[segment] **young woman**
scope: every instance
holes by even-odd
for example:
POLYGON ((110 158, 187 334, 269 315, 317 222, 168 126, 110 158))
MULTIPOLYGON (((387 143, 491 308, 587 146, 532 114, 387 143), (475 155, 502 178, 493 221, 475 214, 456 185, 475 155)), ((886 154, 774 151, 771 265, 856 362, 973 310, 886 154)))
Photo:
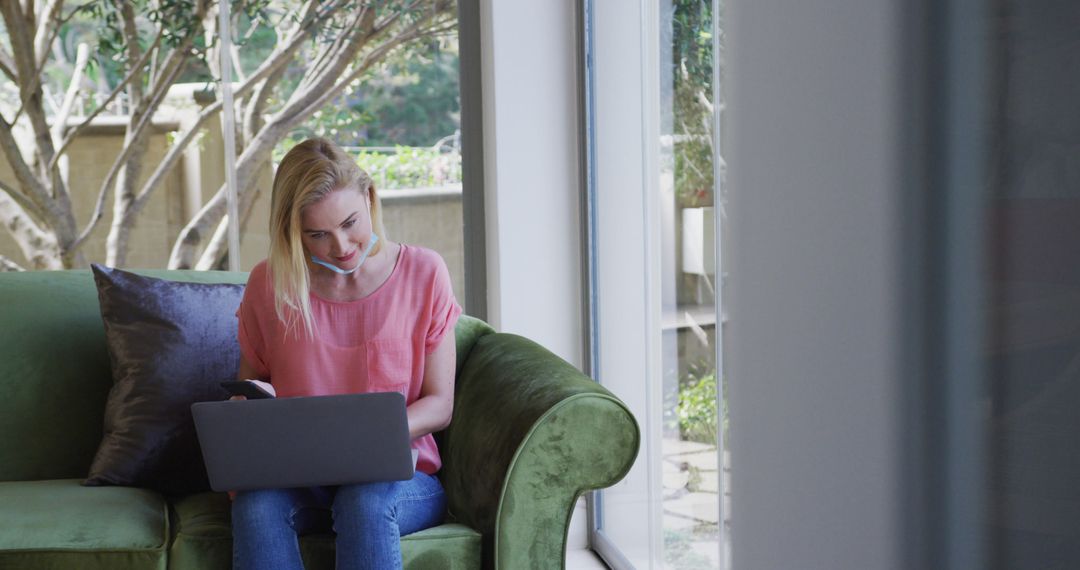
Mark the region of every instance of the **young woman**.
POLYGON ((387 240, 383 230, 377 193, 369 177, 337 145, 322 139, 309 139, 291 149, 280 163, 273 182, 270 257, 252 269, 239 312, 240 379, 253 380, 279 397, 311 396, 396 390, 405 396, 412 447, 418 454, 416 476, 408 481, 300 489, 260 490, 237 493, 233 503, 234 569, 302 568, 297 535, 332 528, 336 533, 337 568, 401 568, 400 536, 439 524, 444 518, 445 498, 436 474, 442 463, 432 433, 448 426, 452 414, 455 362, 454 326, 462 310, 454 298, 446 265, 436 252, 387 240))

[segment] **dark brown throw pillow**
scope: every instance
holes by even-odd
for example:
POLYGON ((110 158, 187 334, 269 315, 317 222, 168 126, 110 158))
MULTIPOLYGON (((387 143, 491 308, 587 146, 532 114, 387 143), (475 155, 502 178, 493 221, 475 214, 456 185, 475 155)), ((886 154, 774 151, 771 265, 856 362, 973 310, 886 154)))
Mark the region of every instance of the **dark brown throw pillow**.
POLYGON ((190 410, 191 403, 226 399, 227 394, 218 382, 235 377, 239 362, 236 313, 243 291, 243 285, 177 282, 147 277, 120 270, 94 265, 93 270, 110 358, 114 382, 106 403, 103 438, 83 485, 128 485, 154 489, 167 494, 182 494, 210 489, 190 410))

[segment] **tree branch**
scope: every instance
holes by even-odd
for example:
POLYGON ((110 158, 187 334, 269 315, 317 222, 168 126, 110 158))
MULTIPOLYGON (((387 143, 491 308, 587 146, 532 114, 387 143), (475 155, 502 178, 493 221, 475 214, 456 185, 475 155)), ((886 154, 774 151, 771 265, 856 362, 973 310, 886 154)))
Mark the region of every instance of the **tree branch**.
POLYGON ((243 125, 243 131, 245 144, 249 144, 264 124, 263 117, 264 111, 275 88, 284 76, 288 66, 282 66, 266 78, 252 95, 244 112, 243 125))
MULTIPOLYGON (((150 86, 149 94, 142 92, 141 79, 130 83, 133 87, 138 84, 139 96, 129 118, 136 124, 129 124, 122 149, 114 161, 100 187, 94 211, 84 228, 74 240, 70 250, 77 250, 93 232, 103 217, 105 204, 108 200, 109 193, 121 171, 125 167, 136 150, 141 148, 142 140, 156 113, 167 93, 169 87, 181 73, 186 63, 186 52, 194 38, 189 36, 169 54, 161 70, 165 75, 159 83, 150 86)), ((141 69, 140 63, 148 54, 152 53, 152 49, 142 53, 133 71, 141 69)), ((138 175, 137 164, 134 171, 126 171, 133 178, 138 175)), ((129 50, 129 54, 133 56, 138 52, 129 50)), ((129 41, 138 41, 130 36, 129 41)), ((126 183, 124 188, 131 188, 126 183)))
MULTIPOLYGON (((171 85, 182 73, 186 65, 186 61, 180 60, 173 68, 163 84, 163 88, 154 90, 152 93, 153 97, 148 104, 144 115, 141 119, 137 130, 142 131, 145 126, 149 124, 151 118, 157 111, 168 92, 168 85, 171 85)), ((132 136, 133 142, 136 137, 132 136)), ((128 146, 135 146, 133 144, 128 146)))
MULTIPOLYGON (((68 132, 56 152, 56 156, 62 155, 67 148, 80 133, 91 124, 94 119, 123 91, 125 87, 140 71, 145 65, 153 50, 148 48, 136 65, 132 67, 128 73, 112 90, 106 99, 88 116, 78 125, 68 132)), ((162 38, 163 30, 159 30, 158 34, 150 48, 156 48, 162 38)), ((54 165, 56 157, 49 165, 50 170, 54 165)))
MULTIPOLYGON (((320 95, 306 106, 296 111, 292 116, 297 119, 288 123, 290 129, 338 96, 347 86, 370 68, 376 62, 386 57, 388 53, 410 41, 436 33, 440 32, 445 28, 426 28, 418 22, 411 27, 411 31, 404 31, 391 39, 379 45, 376 49, 364 56, 358 65, 348 72, 343 74, 344 79, 339 79, 334 85, 329 88, 321 90, 320 95)), ((280 112, 278 116, 290 116, 280 112)))
POLYGON ((330 55, 321 71, 313 71, 309 69, 308 74, 316 74, 314 78, 309 81, 302 81, 300 86, 293 92, 276 117, 290 117, 309 106, 311 101, 319 97, 328 82, 332 83, 338 77, 351 62, 361 47, 372 35, 375 27, 374 12, 366 10, 358 14, 354 23, 341 36, 348 36, 348 41, 338 44, 336 40, 334 45, 340 45, 336 52, 330 55))
POLYGON ((55 38, 61 23, 59 16, 63 5, 63 0, 50 0, 38 24, 37 31, 35 37, 35 60, 42 69, 47 59, 49 48, 55 38))
MULTIPOLYGON (((84 43, 80 43, 77 49, 76 62, 61 109, 53 119, 52 132, 54 145, 60 145, 63 130, 71 111, 75 98, 80 90, 83 75, 89 59, 89 46, 84 43)), ((53 163, 61 154, 57 153, 54 157, 53 163)))
POLYGON ((0 148, 12 169, 20 186, 28 193, 28 199, 34 203, 36 212, 43 213, 47 210, 47 204, 50 199, 48 191, 36 177, 25 160, 12 133, 12 126, 0 117, 0 148))
MULTIPOLYGON (((18 12, 18 4, 12 2, 0 2, 0 12, 4 18, 19 78, 20 96, 21 105, 11 124, 16 123, 25 109, 35 135, 35 142, 41 166, 50 162, 53 155, 52 139, 44 113, 42 94, 40 88, 40 74, 36 74, 35 56, 33 42, 28 33, 28 29, 34 29, 32 8, 28 17, 18 12)), ((47 175, 48 170, 42 170, 42 176, 47 175)))
POLYGON ((284 40, 284 47, 275 49, 264 63, 244 82, 244 86, 252 85, 268 75, 268 67, 276 69, 281 65, 291 59, 307 39, 328 19, 344 6, 344 2, 336 2, 325 9, 321 13, 317 11, 317 2, 311 2, 300 21, 286 33, 284 40))
POLYGON ((213 270, 223 252, 223 249, 227 250, 227 246, 223 248, 221 245, 227 240, 228 227, 229 223, 229 217, 227 214, 222 217, 210 239, 207 246, 198 260, 193 269, 197 271, 206 271, 213 270))
MULTIPOLYGON (((289 62, 321 20, 315 17, 307 21, 301 21, 296 28, 292 38, 283 48, 272 53, 234 92, 234 97, 239 98, 244 97, 260 81, 283 69, 289 62)), ((158 164, 154 171, 144 184, 136 199, 141 202, 155 189, 174 166, 186 148, 197 135, 206 121, 220 111, 223 101, 218 100, 204 108, 194 122, 169 149, 165 156, 158 164)))
MULTIPOLYGON (((262 115, 274 88, 279 84, 287 69, 287 65, 282 65, 267 76, 265 80, 259 83, 257 90, 248 101, 245 112, 244 127, 244 139, 246 144, 252 140, 263 124, 262 115)), ((342 8, 343 4, 339 2, 329 5, 320 14, 318 10, 319 6, 317 2, 309 2, 306 6, 305 12, 285 34, 281 41, 285 45, 290 47, 290 60, 315 29, 316 25, 332 18, 336 12, 342 8)), ((282 22, 288 16, 282 16, 282 22)))
POLYGON ((0 70, 14 83, 18 83, 17 75, 15 69, 15 63, 11 55, 7 50, 0 46, 0 70))
MULTIPOLYGON (((28 87, 28 91, 35 91, 40 85, 45 66, 48 61, 48 54, 49 48, 54 42, 59 33, 60 27, 78 12, 78 8, 74 10, 67 17, 61 18, 57 15, 62 7, 63 0, 59 0, 46 9, 46 18, 39 23, 38 34, 42 34, 44 28, 44 35, 35 35, 33 48, 34 52, 32 56, 35 68, 28 87), (40 41, 45 43, 39 45, 40 41)), ((21 106, 12 122, 14 125, 24 110, 21 106)), ((28 20, 32 26, 32 10, 29 10, 30 16, 28 20)))
MULTIPOLYGON (((130 2, 121 2, 121 13, 123 24, 121 28, 123 32, 129 61, 139 61, 141 58, 141 49, 138 43, 138 31, 136 26, 134 8, 130 2)), ((138 106, 142 101, 144 95, 141 81, 129 83, 128 87, 129 91, 129 99, 133 107, 138 106)), ((145 50, 149 52, 153 50, 145 50)))
MULTIPOLYGON (((223 183, 214 195, 190 221, 181 232, 170 255, 169 268, 191 268, 194 262, 195 247, 202 243, 206 233, 221 220, 226 208, 226 187, 223 183)), ((252 143, 247 146, 237 160, 237 174, 238 196, 241 205, 246 204, 252 193, 247 191, 256 182, 258 171, 270 159, 273 146, 283 135, 279 127, 268 125, 261 130, 252 143)))
POLYGON ((158 71, 158 75, 154 77, 148 87, 150 92, 146 99, 151 102, 157 102, 152 106, 156 109, 178 77, 178 73, 187 63, 191 56, 189 50, 194 40, 194 36, 188 36, 185 40, 169 52, 158 71))
POLYGON ((0 190, 8 194, 13 201, 36 218, 41 221, 46 218, 46 213, 33 201, 17 189, 0 180, 0 190))
POLYGON ((235 71, 237 80, 242 82, 247 79, 241 64, 239 48, 236 44, 230 44, 230 56, 234 71, 235 71))
POLYGON ((170 254, 168 269, 191 269, 193 265, 194 249, 203 239, 203 232, 208 229, 217 220, 224 215, 226 206, 225 197, 225 185, 222 185, 218 190, 189 222, 181 232, 170 254))
POLYGON ((12 260, 6 256, 0 255, 0 272, 19 272, 26 271, 26 269, 22 267, 12 260))
MULTIPOLYGON (((212 270, 228 251, 227 239, 228 215, 223 214, 217 228, 208 243, 199 260, 195 265, 196 270, 212 270)), ((241 219, 236 222, 242 226, 250 216, 258 195, 256 187, 257 176, 251 176, 243 188, 238 189, 238 210, 241 219)), ((271 158, 268 152, 264 157, 254 168, 255 172, 265 167, 271 158)))
MULTIPOLYGON (((395 23, 405 13, 414 10, 422 0, 414 0, 407 5, 393 11, 388 18, 376 23, 377 11, 372 10, 369 17, 367 5, 357 14, 352 24, 338 35, 332 47, 340 49, 342 38, 349 37, 350 33, 359 30, 361 25, 369 31, 363 39, 362 45, 372 40, 395 23)), ((328 54, 336 55, 342 52, 329 49, 321 53, 319 58, 307 72, 301 86, 320 83, 325 77, 326 69, 332 69, 329 62, 324 63, 324 56, 328 54)), ((447 8, 436 3, 429 18, 447 8)), ((355 54, 358 48, 351 51, 355 54)))
MULTIPOLYGON (((122 167, 137 146, 137 142, 151 123, 157 108, 167 92, 167 88, 156 91, 154 100, 150 101, 145 111, 126 139, 125 144, 120 153, 114 161, 100 187, 94 212, 70 249, 75 250, 90 236, 103 216, 109 193, 122 167)), ((181 63, 172 71, 173 81, 182 72, 183 64, 181 63)), ((132 203, 133 208, 138 199, 136 198, 132 203)))
POLYGON ((48 249, 57 250, 55 237, 44 231, 27 215, 25 211, 5 193, 0 193, 0 221, 15 240, 24 256, 35 268, 57 268, 58 256, 47 256, 48 249))
POLYGON ((373 21, 374 14, 372 12, 370 20, 368 17, 369 7, 364 5, 355 15, 350 23, 334 38, 332 42, 321 49, 313 62, 306 71, 297 89, 299 91, 306 88, 323 76, 324 71, 336 58, 341 52, 342 46, 353 37, 353 35, 367 19, 369 24, 373 21))

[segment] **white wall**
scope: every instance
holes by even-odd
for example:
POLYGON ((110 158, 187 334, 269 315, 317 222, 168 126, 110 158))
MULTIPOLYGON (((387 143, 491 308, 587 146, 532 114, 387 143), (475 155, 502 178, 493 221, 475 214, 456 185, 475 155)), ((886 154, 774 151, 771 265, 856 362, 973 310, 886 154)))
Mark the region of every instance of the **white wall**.
POLYGON ((488 290, 488 319, 497 330, 528 336, 580 368, 582 363, 581 300, 576 55, 576 19, 573 1, 481 0, 482 72, 484 109, 485 183, 488 290))

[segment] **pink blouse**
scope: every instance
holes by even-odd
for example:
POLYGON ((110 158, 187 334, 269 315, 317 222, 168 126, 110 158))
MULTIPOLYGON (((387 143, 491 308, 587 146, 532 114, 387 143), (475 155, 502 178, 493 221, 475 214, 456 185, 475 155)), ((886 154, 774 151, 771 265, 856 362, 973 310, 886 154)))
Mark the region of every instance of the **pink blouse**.
MULTIPOLYGON (((403 244, 396 265, 386 282, 368 296, 358 300, 342 302, 325 299, 313 293, 310 298, 315 331, 314 340, 309 340, 304 332, 285 334, 285 327, 276 316, 272 285, 266 262, 261 262, 251 271, 239 311, 239 345, 246 360, 262 378, 272 382, 278 397, 312 396, 387 391, 396 391, 405 395, 407 406, 420 397, 426 356, 436 349, 446 334, 451 333, 462 310, 453 296, 448 271, 441 257, 429 249, 403 244)), ((429 434, 412 441, 412 448, 418 452, 417 470, 433 475, 442 465, 433 436, 429 434)))

